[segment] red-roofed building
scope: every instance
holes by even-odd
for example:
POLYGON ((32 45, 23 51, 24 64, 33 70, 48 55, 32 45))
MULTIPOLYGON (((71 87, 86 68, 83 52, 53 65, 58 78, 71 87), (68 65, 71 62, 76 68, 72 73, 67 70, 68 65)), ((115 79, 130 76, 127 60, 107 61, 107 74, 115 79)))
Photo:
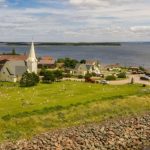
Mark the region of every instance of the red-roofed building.
POLYGON ((40 68, 44 67, 47 68, 55 68, 56 67, 55 62, 56 62, 54 58, 50 56, 43 56, 39 61, 38 63, 38 67, 40 68))
POLYGON ((26 55, 0 55, 0 70, 1 70, 6 62, 11 61, 19 61, 17 62, 22 61, 26 61, 26 60, 28 56, 26 55))
POLYGON ((21 61, 25 61, 26 60, 28 56, 26 55, 0 55, 0 62, 6 60, 7 61, 11 61, 11 60, 15 61, 13 60, 18 61, 16 60, 20 61, 23 60, 21 61))

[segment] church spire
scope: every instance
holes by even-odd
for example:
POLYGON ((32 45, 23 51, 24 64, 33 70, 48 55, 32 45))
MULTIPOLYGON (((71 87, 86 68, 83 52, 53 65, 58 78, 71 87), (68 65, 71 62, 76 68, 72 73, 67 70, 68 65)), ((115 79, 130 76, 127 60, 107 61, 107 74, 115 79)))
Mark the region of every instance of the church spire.
POLYGON ((32 42, 28 57, 26 61, 27 63, 27 68, 28 72, 32 73, 33 72, 37 74, 37 69, 38 61, 36 57, 34 46, 34 43, 32 42))
POLYGON ((37 61, 36 55, 35 55, 34 42, 32 42, 31 46, 27 60, 28 61, 37 61))

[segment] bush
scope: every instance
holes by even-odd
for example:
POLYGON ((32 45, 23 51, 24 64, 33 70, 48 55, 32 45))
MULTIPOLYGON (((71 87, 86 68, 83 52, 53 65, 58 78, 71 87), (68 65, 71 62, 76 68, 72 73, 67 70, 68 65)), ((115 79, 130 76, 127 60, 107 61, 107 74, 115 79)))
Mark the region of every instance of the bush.
POLYGON ((67 78, 73 77, 70 75, 72 74, 67 73, 67 74, 62 75, 67 78))
POLYGON ((61 58, 56 61, 59 63, 64 63, 64 67, 66 68, 70 68, 74 69, 76 65, 78 62, 78 61, 74 59, 67 58, 63 59, 61 58))
POLYGON ((113 75, 109 75, 105 78, 107 81, 111 81, 116 80, 116 77, 113 75))
POLYGON ((144 73, 146 70, 144 67, 140 66, 139 65, 139 70, 143 71, 144 73))
POLYGON ((22 77, 20 81, 20 86, 23 87, 29 87, 37 85, 39 82, 39 76, 34 73, 30 73, 26 72, 22 75, 22 77))
POLYGON ((43 82, 52 82, 56 80, 57 81, 58 81, 63 78, 63 74, 62 71, 58 70, 52 71, 47 70, 44 68, 42 68, 40 72, 40 75, 43 76, 43 80, 42 78, 43 82))
POLYGON ((63 74, 62 71, 58 70, 57 70, 53 72, 55 77, 55 81, 56 79, 57 81, 63 78, 63 74))
POLYGON ((40 73, 39 74, 40 76, 44 76, 44 74, 46 70, 46 69, 42 67, 40 73))
POLYGON ((2 116, 1 120, 2 119, 5 121, 7 121, 11 119, 11 117, 8 113, 8 115, 2 116))
POLYGON ((88 73, 85 75, 85 80, 86 82, 90 82, 91 80, 92 74, 88 73))
POLYGON ((45 83, 48 83, 56 81, 55 80, 55 76, 53 72, 51 71, 45 71, 43 75, 42 81, 45 83))
POLYGON ((126 78, 126 73, 124 72, 122 72, 118 74, 118 78, 126 78))
POLYGON ((93 72, 92 75, 94 77, 98 76, 97 75, 97 74, 93 72))
POLYGON ((80 79, 83 79, 83 75, 78 75, 79 80, 80 79))
POLYGON ((83 59, 79 62, 82 64, 86 64, 86 60, 83 59))

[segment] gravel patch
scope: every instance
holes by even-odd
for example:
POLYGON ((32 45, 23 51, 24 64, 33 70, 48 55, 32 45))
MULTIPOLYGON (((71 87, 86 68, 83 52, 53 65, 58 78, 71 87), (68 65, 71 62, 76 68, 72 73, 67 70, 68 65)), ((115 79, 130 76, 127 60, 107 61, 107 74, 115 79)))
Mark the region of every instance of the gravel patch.
POLYGON ((4 143, 0 145, 0 150, 150 150, 150 113, 141 116, 131 117, 132 118, 113 120, 108 122, 97 124, 93 124, 85 125, 77 127, 73 127, 52 132, 48 132, 37 136, 33 138, 30 140, 21 140, 17 142, 10 142, 4 143))

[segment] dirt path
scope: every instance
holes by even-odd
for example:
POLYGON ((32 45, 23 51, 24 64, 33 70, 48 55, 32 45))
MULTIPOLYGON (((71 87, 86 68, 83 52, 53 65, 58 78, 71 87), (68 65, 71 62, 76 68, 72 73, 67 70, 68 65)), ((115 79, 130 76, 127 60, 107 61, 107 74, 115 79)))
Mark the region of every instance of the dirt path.
POLYGON ((148 81, 146 81, 140 80, 140 75, 130 75, 128 78, 128 79, 123 80, 111 81, 110 82, 111 85, 121 85, 131 83, 131 79, 133 78, 134 79, 134 83, 142 84, 149 85, 150 85, 150 82, 148 81))

